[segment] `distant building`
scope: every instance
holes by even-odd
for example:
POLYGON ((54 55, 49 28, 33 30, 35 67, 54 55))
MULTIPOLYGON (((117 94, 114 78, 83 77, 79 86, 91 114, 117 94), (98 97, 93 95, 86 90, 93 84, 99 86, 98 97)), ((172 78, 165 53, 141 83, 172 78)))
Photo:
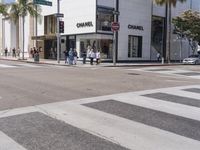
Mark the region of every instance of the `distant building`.
MULTIPOLYGON (((2 33, 1 35, 2 31, 2 15, 0 15, 0 55, 2 55, 2 33)), ((2 1, 4 0, 0 0, 0 3, 4 2, 2 1)))
MULTIPOLYGON (((102 58, 109 60, 112 60, 113 50, 113 33, 111 29, 111 25, 114 20, 113 12, 117 9, 120 13, 117 19, 120 24, 120 29, 117 38, 117 61, 145 61, 156 60, 156 56, 158 52, 165 58, 166 32, 166 10, 165 6, 158 6, 153 4, 151 0, 75 0, 65 0, 60 2, 60 11, 65 15, 61 19, 64 23, 64 33, 61 34, 61 57, 64 58, 64 54, 63 51, 70 48, 76 48, 80 57, 82 51, 90 46, 95 49, 101 50, 102 58)), ((57 0, 52 0, 53 6, 42 6, 42 23, 37 22, 37 33, 36 30, 36 19, 34 18, 27 17, 25 21, 26 38, 25 39, 25 49, 28 57, 28 50, 34 46, 42 47, 43 51, 43 55, 41 57, 48 59, 56 59, 57 52, 56 25, 57 0)), ((183 48, 180 52, 180 41, 175 34, 172 34, 171 45, 171 59, 174 60, 182 59, 192 53, 188 39, 182 39, 183 43, 183 48)), ((16 45, 16 30, 13 23, 5 20, 3 23, 5 25, 3 37, 6 36, 4 43, 3 42, 4 47, 9 45, 10 48, 16 45)), ((187 0, 187 2, 182 4, 178 2, 177 7, 172 9, 172 16, 176 16, 189 9, 200 10, 200 0, 187 0)), ((22 47, 21 43, 19 47, 22 47)), ((20 32, 21 34, 21 27, 20 32)))

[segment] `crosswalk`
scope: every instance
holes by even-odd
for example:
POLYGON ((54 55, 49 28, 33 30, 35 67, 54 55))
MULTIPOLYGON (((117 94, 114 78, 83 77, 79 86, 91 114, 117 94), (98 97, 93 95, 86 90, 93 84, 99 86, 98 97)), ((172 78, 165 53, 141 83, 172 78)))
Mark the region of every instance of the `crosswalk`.
POLYGON ((133 71, 139 71, 148 72, 160 74, 166 75, 170 75, 178 77, 184 77, 196 79, 200 79, 200 72, 198 71, 193 71, 181 69, 175 69, 165 68, 153 67, 150 67, 146 68, 142 68, 132 69, 128 69, 126 70, 133 71))
POLYGON ((0 64, 0 69, 13 68, 38 68, 43 66, 35 64, 30 64, 26 63, 28 64, 24 63, 20 63, 22 64, 0 64))
POLYGON ((187 86, 165 88, 117 94, 83 99, 74 100, 28 107, 2 111, 0 113, 0 150, 17 150, 45 149, 54 150, 52 149, 84 150, 90 149, 123 150, 199 150, 200 144, 200 85, 193 85, 187 86), (60 146, 56 147, 56 142, 60 146), (74 143, 75 147, 72 146, 74 143))

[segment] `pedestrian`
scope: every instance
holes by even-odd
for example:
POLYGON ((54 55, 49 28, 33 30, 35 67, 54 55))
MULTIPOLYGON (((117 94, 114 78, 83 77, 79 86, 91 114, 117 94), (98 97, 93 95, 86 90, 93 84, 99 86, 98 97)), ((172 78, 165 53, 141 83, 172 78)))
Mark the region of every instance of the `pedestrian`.
POLYGON ((70 48, 69 53, 69 65, 73 65, 74 56, 73 55, 73 50, 74 49, 70 48))
POLYGON ((65 59, 65 64, 69 63, 69 54, 68 50, 66 50, 64 51, 65 59))
POLYGON ((90 64, 93 65, 93 62, 96 56, 95 57, 95 53, 93 49, 92 48, 89 55, 90 57, 90 64))
POLYGON ((160 59, 160 53, 158 51, 157 56, 157 60, 159 63, 160 59))
POLYGON ((32 57, 33 59, 34 57, 34 52, 32 48, 30 49, 30 53, 32 57))
POLYGON ((12 50, 12 57, 16 57, 16 49, 14 47, 12 50))
POLYGON ((85 48, 82 52, 83 64, 87 64, 86 63, 87 52, 85 48))
POLYGON ((96 64, 97 66, 100 62, 100 50, 97 50, 96 55, 96 64))
POLYGON ((33 47, 33 59, 37 53, 37 51, 36 47, 33 47))
POLYGON ((8 55, 8 51, 7 46, 4 51, 6 58, 8 55))
POLYGON ((19 58, 20 56, 20 54, 21 50, 18 46, 17 55, 19 58))
POLYGON ((76 65, 77 64, 78 54, 75 48, 74 47, 73 53, 74 59, 73 60, 73 64, 76 65))

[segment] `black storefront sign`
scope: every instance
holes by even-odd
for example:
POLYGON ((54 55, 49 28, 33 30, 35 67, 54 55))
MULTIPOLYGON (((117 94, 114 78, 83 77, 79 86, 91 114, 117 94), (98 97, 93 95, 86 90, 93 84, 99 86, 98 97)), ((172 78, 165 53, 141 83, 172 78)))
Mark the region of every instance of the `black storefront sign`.
POLYGON ((87 22, 78 23, 76 24, 77 28, 91 27, 93 27, 93 25, 92 21, 89 21, 87 22))
POLYGON ((129 23, 128 28, 128 29, 137 30, 143 31, 144 30, 143 26, 134 25, 130 25, 129 23))

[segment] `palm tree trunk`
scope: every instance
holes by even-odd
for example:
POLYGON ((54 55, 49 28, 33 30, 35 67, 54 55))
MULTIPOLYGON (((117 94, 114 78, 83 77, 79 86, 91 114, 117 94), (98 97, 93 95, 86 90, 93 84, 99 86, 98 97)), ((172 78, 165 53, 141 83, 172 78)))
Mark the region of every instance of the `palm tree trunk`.
POLYGON ((24 61, 24 46, 25 40, 24 42, 25 36, 25 27, 24 29, 25 23, 25 17, 23 15, 22 19, 22 23, 23 33, 22 37, 23 35, 22 40, 23 45, 22 48, 22 58, 24 61))
POLYGON ((170 63, 170 58, 171 44, 171 25, 172 21, 171 14, 171 6, 172 6, 170 1, 169 0, 168 7, 168 37, 167 42, 166 55, 167 63, 170 63))

